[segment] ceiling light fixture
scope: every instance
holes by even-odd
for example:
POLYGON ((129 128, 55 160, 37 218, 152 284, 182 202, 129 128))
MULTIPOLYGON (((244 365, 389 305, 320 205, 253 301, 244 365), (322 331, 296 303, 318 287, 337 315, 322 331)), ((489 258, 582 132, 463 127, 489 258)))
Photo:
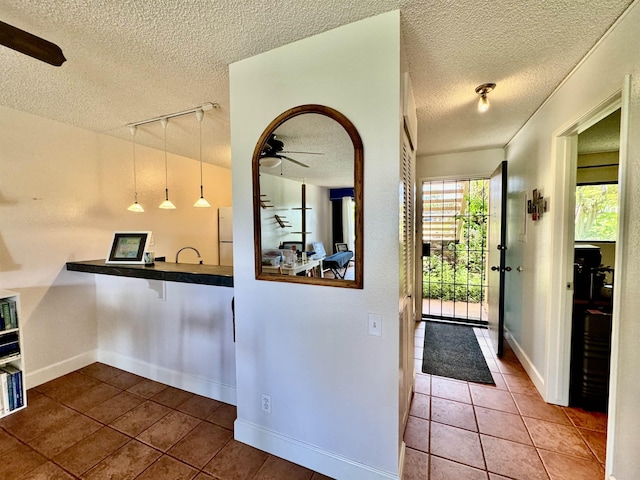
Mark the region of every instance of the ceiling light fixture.
POLYGON ((137 189, 136 166, 136 158, 135 154, 136 148, 135 142, 136 126, 131 126, 130 129, 132 138, 133 154, 133 163, 134 185, 134 203, 129 206, 128 210, 133 212, 140 213, 144 212, 144 208, 138 203, 137 196, 137 189))
POLYGON ((199 150, 200 172, 200 198, 194 203, 194 207, 204 208, 211 207, 210 203, 204 198, 203 193, 203 177, 202 154, 202 122, 204 114, 203 109, 199 109, 195 111, 196 117, 199 123, 199 150))
POLYGON ((280 157, 274 156, 268 156, 268 155, 260 158, 260 166, 267 168, 274 168, 280 165, 281 165, 282 161, 280 157))
POLYGON ((164 209, 176 209, 175 205, 169 200, 168 193, 168 170, 167 153, 167 149, 166 132, 168 124, 168 119, 163 117, 160 121, 164 131, 164 146, 165 168, 165 200, 160 204, 159 208, 164 209))
POLYGON ((486 95, 490 92, 496 87, 496 83, 485 83, 476 87, 475 92, 481 96, 478 103, 478 112, 486 112, 489 108, 489 101, 486 95))

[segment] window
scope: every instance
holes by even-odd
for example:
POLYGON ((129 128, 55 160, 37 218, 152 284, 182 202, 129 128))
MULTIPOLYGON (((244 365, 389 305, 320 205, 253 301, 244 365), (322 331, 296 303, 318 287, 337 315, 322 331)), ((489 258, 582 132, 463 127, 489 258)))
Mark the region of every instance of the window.
POLYGON ((578 185, 576 189, 575 220, 575 241, 616 242, 618 218, 618 185, 614 183, 604 184, 578 185))

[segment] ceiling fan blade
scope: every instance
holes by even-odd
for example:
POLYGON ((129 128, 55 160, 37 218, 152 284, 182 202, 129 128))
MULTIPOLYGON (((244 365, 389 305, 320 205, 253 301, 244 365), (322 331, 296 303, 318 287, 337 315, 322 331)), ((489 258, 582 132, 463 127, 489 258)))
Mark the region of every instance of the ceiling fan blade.
POLYGON ((298 154, 318 155, 325 155, 325 153, 317 152, 312 152, 294 151, 282 151, 278 153, 298 154))
POLYGON ((283 155, 279 155, 279 157, 280 157, 287 160, 292 162, 300 166, 307 168, 309 168, 309 166, 296 160, 289 157, 283 155))
POLYGON ((55 66, 61 66, 66 60, 61 49, 55 44, 10 25, 0 21, 0 44, 42 61, 55 66))

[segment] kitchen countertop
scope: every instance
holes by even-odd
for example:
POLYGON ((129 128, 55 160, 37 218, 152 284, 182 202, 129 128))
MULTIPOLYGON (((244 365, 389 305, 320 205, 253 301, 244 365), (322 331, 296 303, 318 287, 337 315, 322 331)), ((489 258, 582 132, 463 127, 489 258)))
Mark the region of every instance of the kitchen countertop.
POLYGON ((218 286, 233 287, 233 267, 229 266, 206 265, 181 263, 174 263, 158 261, 152 266, 119 264, 106 264, 104 259, 73 262, 66 262, 67 270, 80 272, 138 278, 218 286))

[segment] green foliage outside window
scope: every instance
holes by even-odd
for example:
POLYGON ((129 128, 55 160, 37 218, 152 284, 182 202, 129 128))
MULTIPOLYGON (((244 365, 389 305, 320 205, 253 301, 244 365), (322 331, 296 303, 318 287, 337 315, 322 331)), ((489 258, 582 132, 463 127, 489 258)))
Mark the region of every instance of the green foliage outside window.
POLYGON ((575 241, 615 241, 617 232, 618 210, 618 184, 598 184, 596 185, 580 185, 576 187, 575 220, 575 241))
POLYGON ((459 221, 460 234, 458 242, 449 242, 444 245, 432 241, 431 256, 423 258, 423 298, 439 299, 447 301, 479 302, 483 301, 484 289, 484 272, 483 268, 485 260, 487 226, 488 212, 488 182, 484 180, 474 180, 470 182, 469 191, 464 200, 466 205, 465 211, 456 217, 459 221))

